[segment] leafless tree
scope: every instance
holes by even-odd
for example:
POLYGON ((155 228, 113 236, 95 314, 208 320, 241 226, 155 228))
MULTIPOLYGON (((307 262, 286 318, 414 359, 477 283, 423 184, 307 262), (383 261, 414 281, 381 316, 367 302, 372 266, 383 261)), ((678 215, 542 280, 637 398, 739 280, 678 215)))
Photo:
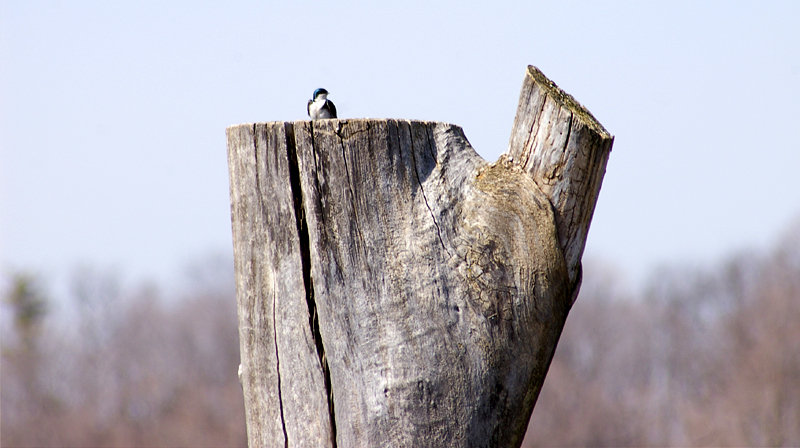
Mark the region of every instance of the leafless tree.
MULTIPOLYGON (((800 446, 800 271, 800 225, 785 236, 775 250, 767 253, 743 252, 709 268, 667 268, 656 273, 643 295, 625 291, 613 272, 596 262, 586 262, 583 287, 570 315, 522 446, 800 446)), ((2 309, 2 361, 0 365, 1 445, 8 446, 245 446, 243 393, 236 377, 239 350, 230 258, 212 256, 191 267, 181 297, 165 300, 155 287, 124 288, 114 273, 82 268, 74 273, 70 298, 51 298, 42 278, 28 273, 8 276, 2 309)))
POLYGON ((623 296, 605 273, 602 281, 593 280, 597 266, 587 265, 587 281, 569 317, 549 374, 531 421, 524 446, 800 446, 800 332, 800 229, 796 225, 772 252, 765 255, 749 252, 736 255, 712 268, 667 268, 655 273, 647 291, 640 297, 623 296))

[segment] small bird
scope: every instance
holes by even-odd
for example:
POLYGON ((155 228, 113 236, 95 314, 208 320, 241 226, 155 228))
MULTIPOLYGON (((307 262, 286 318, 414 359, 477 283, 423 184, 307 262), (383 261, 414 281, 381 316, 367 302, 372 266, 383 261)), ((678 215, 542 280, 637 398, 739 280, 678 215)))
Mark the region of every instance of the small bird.
POLYGON ((312 120, 328 118, 337 118, 337 114, 335 106, 332 101, 327 99, 328 91, 322 87, 314 91, 313 95, 313 99, 308 101, 307 109, 308 113, 312 120))

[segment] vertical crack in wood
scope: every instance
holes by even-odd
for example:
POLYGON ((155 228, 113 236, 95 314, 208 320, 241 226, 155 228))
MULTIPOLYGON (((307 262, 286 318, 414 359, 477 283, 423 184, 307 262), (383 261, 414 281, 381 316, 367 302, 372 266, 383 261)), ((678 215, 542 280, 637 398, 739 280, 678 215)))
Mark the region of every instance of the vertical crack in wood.
POLYGON ((254 122, 252 132, 253 146, 253 150, 255 165, 255 170, 254 172, 255 176, 256 190, 259 208, 260 208, 259 213, 263 214, 265 209, 263 202, 263 196, 260 190, 260 184, 261 186, 260 178, 258 150, 258 143, 257 125, 254 122))
MULTIPOLYGON (((288 447, 288 435, 286 429, 283 405, 281 385, 281 377, 279 355, 279 350, 277 338, 276 305, 276 288, 274 278, 273 279, 272 316, 273 338, 275 349, 275 357, 276 363, 275 367, 277 378, 277 388, 279 411, 280 411, 281 425, 284 437, 284 446, 288 447)), ((254 122, 252 131, 253 145, 253 151, 255 166, 255 172, 256 194, 259 208, 258 212, 263 214, 266 209, 263 196, 261 189, 261 163, 267 163, 259 160, 258 145, 258 126, 254 122)), ((257 271, 257 261, 253 259, 252 273, 257 271)))
MULTIPOLYGON (((441 230, 434 214, 428 202, 419 174, 418 167, 417 169, 416 152, 414 146, 414 137, 411 128, 412 124, 410 122, 409 125, 411 159, 414 166, 414 171, 415 177, 422 193, 422 196, 426 206, 430 214, 437 231, 437 235, 443 250, 447 253, 449 258, 453 257, 448 250, 441 235, 441 230)), ((425 130, 429 145, 433 144, 433 139, 429 132, 428 126, 425 126, 425 130)), ((435 154, 433 154, 434 158, 435 160, 435 154)))
POLYGON ((288 448, 288 435, 286 429, 282 398, 281 379, 279 353, 277 337, 276 308, 276 290, 275 281, 273 278, 273 299, 272 303, 273 309, 273 318, 272 323, 276 357, 277 384, 278 394, 278 398, 281 420, 281 424, 284 437, 284 446, 288 448))
MULTIPOLYGON (((299 166, 294 129, 292 123, 286 123, 287 156, 289 164, 290 183, 292 192, 296 223, 300 246, 304 285, 309 315, 309 322, 324 378, 332 436, 332 447, 337 448, 334 399, 330 373, 320 329, 311 271, 310 241, 307 221, 303 205, 303 197, 300 177, 299 166)), ((313 124, 310 125, 310 132, 312 151, 316 152, 313 131, 313 124)))
MULTIPOLYGON (((525 155, 525 161, 520 161, 523 166, 527 166, 528 163, 533 152, 532 150, 527 150, 528 146, 533 144, 536 140, 536 134, 539 133, 534 131, 535 127, 537 132, 540 125, 539 117, 541 117, 546 104, 546 100, 543 100, 538 112, 534 117, 531 123, 526 140, 520 149, 525 155)), ((529 91, 527 101, 530 102, 533 95, 533 91, 536 86, 535 81, 531 81, 531 88, 529 91)))
MULTIPOLYGON (((349 165, 347 160, 347 156, 344 144, 345 139, 342 135, 341 130, 341 122, 337 121, 335 133, 339 138, 339 141, 341 149, 343 162, 345 167, 345 172, 347 176, 347 184, 350 195, 351 206, 355 217, 354 221, 357 233, 362 246, 362 250, 364 254, 364 259, 369 261, 369 256, 367 253, 367 247, 361 230, 357 204, 355 204, 356 198, 352 187, 353 183, 350 174, 349 165)), ((367 263, 365 267, 371 278, 371 266, 367 263)), ((371 144, 371 139, 367 139, 367 145, 371 144)), ((369 124, 367 124, 367 134, 369 134, 369 124)))

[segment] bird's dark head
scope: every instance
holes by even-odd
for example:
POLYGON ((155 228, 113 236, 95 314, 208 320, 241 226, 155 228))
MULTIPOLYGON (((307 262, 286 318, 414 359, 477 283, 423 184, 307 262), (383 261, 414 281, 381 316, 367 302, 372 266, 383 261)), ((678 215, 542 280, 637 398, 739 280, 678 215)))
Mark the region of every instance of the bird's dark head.
POLYGON ((329 92, 325 89, 323 88, 319 88, 315 90, 313 95, 313 99, 315 99, 320 95, 327 95, 328 93, 329 92))

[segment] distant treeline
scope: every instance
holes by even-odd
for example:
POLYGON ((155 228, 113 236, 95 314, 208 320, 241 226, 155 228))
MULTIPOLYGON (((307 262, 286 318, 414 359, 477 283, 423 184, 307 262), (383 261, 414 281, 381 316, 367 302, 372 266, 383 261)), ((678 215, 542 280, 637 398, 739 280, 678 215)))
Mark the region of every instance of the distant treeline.
POLYGON ((588 266, 586 281, 567 322, 522 446, 800 446, 800 224, 784 237, 777 249, 765 255, 744 252, 708 269, 663 269, 654 275, 647 291, 634 298, 619 290, 612 274, 597 272, 597 266, 588 266))
MULTIPOLYGON (((656 273, 645 292, 636 295, 621 290, 613 274, 596 263, 588 265, 580 295, 570 315, 522 446, 800 446, 800 226, 769 254, 741 254, 709 269, 665 269, 656 273)), ((58 300, 49 297, 42 279, 22 272, 7 277, 2 310, 2 360, 0 364, 1 446, 246 446, 243 401, 237 374, 239 346, 231 260, 223 257, 199 263, 183 298, 164 301, 154 287, 123 291, 114 275, 83 269, 74 274, 70 297, 58 300)))

